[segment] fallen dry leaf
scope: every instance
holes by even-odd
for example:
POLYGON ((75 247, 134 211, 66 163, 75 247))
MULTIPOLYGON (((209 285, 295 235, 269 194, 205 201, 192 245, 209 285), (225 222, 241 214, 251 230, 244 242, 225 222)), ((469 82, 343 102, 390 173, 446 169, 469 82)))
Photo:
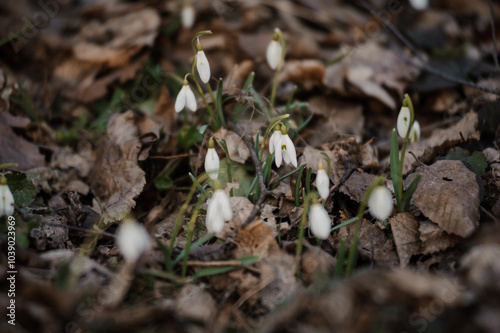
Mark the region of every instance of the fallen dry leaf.
POLYGON ((419 233, 419 224, 415 218, 409 213, 400 213, 391 218, 389 222, 394 237, 394 241, 398 255, 401 268, 407 267, 412 256, 419 253, 420 246, 419 233))
POLYGON ((478 119, 477 113, 473 112, 469 112, 456 124, 447 129, 440 129, 434 130, 431 136, 426 140, 422 140, 418 143, 409 145, 406 151, 414 153, 413 154, 405 153, 403 172, 405 174, 420 164, 417 160, 416 162, 414 155, 423 163, 427 163, 440 154, 443 154, 447 152, 449 148, 453 147, 463 140, 479 139, 479 131, 476 130, 478 119))
POLYGON ((420 252, 423 254, 429 254, 444 250, 454 246, 460 242, 463 239, 454 235, 449 234, 444 231, 436 224, 432 222, 428 221, 421 221, 420 225, 418 230, 420 234, 421 247, 420 252))
POLYGON ((419 167, 414 174, 410 175, 406 180, 408 185, 417 174, 422 174, 422 177, 413 197, 414 202, 416 207, 433 222, 438 224, 440 228, 449 233, 464 237, 468 237, 475 231, 479 224, 479 186, 476 180, 476 175, 471 171, 460 161, 453 161, 441 160, 428 167, 419 167))
POLYGON ((22 170, 26 170, 45 165, 45 158, 39 151, 37 146, 21 137, 16 134, 7 123, 7 121, 12 122, 11 117, 4 117, 5 112, 0 112, 0 145, 1 149, 0 158, 0 164, 5 163, 17 163, 18 165, 17 169, 22 170))
POLYGON ((142 144, 139 139, 139 131, 135 123, 135 118, 132 110, 123 114, 112 116, 109 121, 106 137, 103 138, 97 152, 97 157, 90 176, 90 182, 92 189, 99 200, 105 222, 112 222, 121 220, 135 205, 134 199, 141 193, 146 182, 144 171, 138 166, 137 162, 141 149, 142 144))

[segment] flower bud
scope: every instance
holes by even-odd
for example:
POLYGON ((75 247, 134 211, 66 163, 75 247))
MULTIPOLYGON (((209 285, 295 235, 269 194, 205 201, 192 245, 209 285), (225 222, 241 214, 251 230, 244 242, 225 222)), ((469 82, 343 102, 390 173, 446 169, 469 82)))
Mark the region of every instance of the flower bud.
POLYGON ((393 208, 393 203, 392 196, 389 191, 385 186, 377 186, 372 192, 368 200, 368 204, 371 215, 378 219, 382 221, 387 219, 392 214, 393 208))

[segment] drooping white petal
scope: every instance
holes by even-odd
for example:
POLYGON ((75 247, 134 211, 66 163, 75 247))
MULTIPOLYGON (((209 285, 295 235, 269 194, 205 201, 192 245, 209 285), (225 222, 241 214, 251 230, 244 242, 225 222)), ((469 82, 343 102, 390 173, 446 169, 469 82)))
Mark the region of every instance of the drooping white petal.
POLYGON ((209 63, 207 58, 203 50, 197 52, 196 61, 197 59, 196 64, 199 75, 201 79, 204 83, 208 83, 210 79, 211 73, 209 63))
POLYGON ((317 173, 317 174, 315 182, 318 192, 320 196, 323 200, 326 200, 329 194, 329 179, 327 174, 325 170, 323 169, 319 169, 317 173))
POLYGON ((181 17, 182 25, 187 29, 191 28, 193 26, 195 18, 195 13, 194 8, 190 5, 185 5, 182 10, 181 13, 181 17))
POLYGON ((291 163, 294 167, 297 167, 297 161, 296 150, 294 146, 293 142, 288 135, 289 134, 283 135, 284 139, 284 143, 286 146, 286 151, 287 159, 288 159, 287 163, 291 163))
POLYGON ((224 227, 224 221, 228 221, 232 219, 233 214, 229 199, 223 190, 217 189, 219 190, 215 190, 214 194, 208 205, 206 219, 207 230, 210 232, 220 232, 224 227))
POLYGON ((223 190, 217 190, 217 196, 219 208, 222 215, 222 218, 226 221, 228 221, 232 219, 233 215, 232 208, 230 203, 229 198, 223 190))
POLYGON ((187 86, 186 90, 186 104, 187 108, 194 112, 195 111, 197 110, 197 104, 195 96, 188 84, 187 86))
POLYGON ((209 176, 210 178, 214 180, 218 178, 219 169, 220 165, 220 161, 216 151, 215 148, 209 148, 206 155, 205 162, 205 170, 209 176))
POLYGON ((388 189, 384 186, 379 186, 374 189, 370 195, 368 202, 369 210, 372 216, 382 221, 387 219, 392 213, 393 209, 393 202, 392 197, 388 189))
POLYGON ((420 127, 419 122, 415 120, 410 134, 410 142, 416 142, 419 140, 421 131, 420 132, 420 127))
POLYGON ((0 185, 0 216, 4 215, 9 216, 13 215, 14 211, 14 198, 10 189, 8 185, 0 185))
POLYGON ((409 129, 410 119, 410 109, 407 107, 403 106, 400 111, 398 115, 397 122, 397 130, 400 137, 405 138, 407 133, 409 129))
POLYGON ((175 104, 175 108, 176 112, 178 112, 182 111, 186 104, 186 99, 188 86, 184 84, 177 96, 175 104))
POLYGON ((326 239, 329 237, 331 228, 331 222, 330 218, 328 214, 322 205, 318 203, 312 205, 309 214, 309 218, 311 230, 314 236, 322 239, 326 239))
POLYGON ((123 220, 116 233, 116 243, 120 252, 126 261, 135 261, 144 253, 150 250, 152 246, 151 238, 145 227, 132 219, 128 218, 123 220))
POLYGON ((266 55, 267 61, 269 65, 273 70, 277 68, 281 60, 282 52, 282 48, 280 44, 277 40, 272 40, 268 46, 267 48, 266 55))
POLYGON ((276 131, 273 131, 273 133, 269 141, 269 148, 270 154, 273 154, 277 147, 280 148, 279 145, 281 142, 281 137, 282 135, 280 130, 276 131))
POLYGON ((277 145, 275 152, 275 163, 278 168, 281 166, 283 157, 283 152, 280 144, 279 148, 277 145))
POLYGON ((283 159, 286 164, 288 164, 291 162, 288 154, 287 147, 287 142, 286 138, 289 136, 287 134, 282 136, 282 141, 280 147, 280 148, 282 151, 282 153, 283 159))

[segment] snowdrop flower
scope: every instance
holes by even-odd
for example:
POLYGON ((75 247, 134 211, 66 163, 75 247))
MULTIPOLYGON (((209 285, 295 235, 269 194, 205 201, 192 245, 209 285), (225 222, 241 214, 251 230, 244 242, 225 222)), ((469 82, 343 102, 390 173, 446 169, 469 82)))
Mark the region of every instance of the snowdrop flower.
POLYGON ((326 200, 329 194, 329 178, 325 170, 324 171, 323 163, 320 161, 318 165, 318 170, 315 182, 318 192, 320 196, 323 200, 326 200))
POLYGON ((183 8, 181 12, 181 17, 182 25, 187 29, 191 28, 193 26, 195 18, 195 12, 193 7, 190 3, 186 3, 183 8))
POLYGON ((291 163, 295 167, 297 167, 297 162, 296 151, 293 143, 289 137, 287 133, 286 126, 281 126, 281 134, 282 132, 281 141, 281 146, 276 145, 275 163, 277 167, 281 166, 283 159, 287 163, 291 163))
POLYGON ((418 141, 419 140, 421 131, 420 130, 420 126, 418 122, 418 121, 415 120, 413 125, 412 128, 409 139, 411 140, 409 141, 414 143, 418 141))
POLYGON ((119 250, 126 261, 133 262, 137 261, 142 254, 150 250, 152 246, 151 238, 145 227, 130 217, 126 217, 121 223, 116 234, 116 242, 119 250))
POLYGON ((224 226, 224 221, 228 221, 232 219, 233 214, 229 199, 225 192, 221 189, 216 189, 208 205, 206 219, 206 226, 209 233, 213 232, 217 233, 223 230, 224 226))
POLYGON ((219 158, 216 151, 214 147, 214 142, 213 137, 209 139, 208 147, 209 147, 206 154, 205 163, 205 170, 211 179, 216 180, 218 177, 220 162, 219 158))
POLYGON ((281 44, 279 42, 279 30, 276 28, 271 42, 269 44, 267 48, 266 55, 267 61, 269 65, 273 70, 277 68, 279 65, 281 61, 282 56, 282 52, 283 52, 281 44))
POLYGON ((0 180, 0 216, 4 215, 9 216, 13 215, 14 211, 14 198, 10 189, 8 185, 7 184, 7 180, 6 178, 3 174, 0 180))
POLYGON ((282 139, 282 135, 281 131, 280 126, 281 125, 277 124, 274 129, 274 131, 269 141, 269 148, 270 154, 272 154, 276 151, 277 147, 280 149, 280 147, 282 139))
POLYGON ((197 46, 196 65, 199 75, 201 79, 205 84, 209 81, 211 74, 209 63, 207 58, 203 50, 199 41, 198 39, 197 46))
POLYGON ((184 79, 183 86, 177 96, 175 104, 175 108, 176 112, 180 112, 181 111, 186 107, 192 111, 196 111, 197 107, 197 104, 196 99, 188 83, 187 79, 184 79))
POLYGON ((403 106, 400 111, 398 115, 397 122, 397 129, 398 133, 403 139, 405 138, 409 128, 410 124, 410 120, 411 116, 409 107, 405 106, 403 106))
POLYGON ((388 189, 384 186, 377 186, 372 192, 368 200, 368 204, 371 215, 378 219, 382 221, 387 219, 392 214, 393 208, 393 202, 392 197, 388 189))
POLYGON ((329 216, 323 206, 316 201, 311 206, 309 214, 309 218, 311 230, 314 236, 321 239, 326 239, 329 237, 331 228, 331 221, 329 216))
POLYGON ((414 9, 419 10, 423 10, 427 8, 428 8, 429 4, 429 0, 410 0, 410 3, 414 9))

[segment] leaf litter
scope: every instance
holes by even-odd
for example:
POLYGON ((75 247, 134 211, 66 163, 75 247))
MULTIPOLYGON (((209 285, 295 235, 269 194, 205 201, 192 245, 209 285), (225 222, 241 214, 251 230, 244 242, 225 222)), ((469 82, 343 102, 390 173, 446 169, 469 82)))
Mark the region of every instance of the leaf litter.
MULTIPOLYGON (((488 5, 474 6, 453 0, 421 10, 376 2, 371 3, 427 55, 422 59, 361 6, 321 1, 274 2, 192 2, 196 20, 191 28, 181 26, 179 3, 133 3, 124 1, 60 4, 47 24, 22 27, 22 17, 49 16, 48 10, 23 0, 16 4, 0 4, 0 36, 9 38, 1 46, 0 163, 18 163, 3 169, 16 202, 16 327, 23 331, 49 332, 78 329, 82 331, 248 331, 271 332, 327 331, 364 332, 376 329, 387 331, 500 331, 497 296, 500 201, 497 94, 440 78, 424 70, 422 64, 440 65, 443 72, 494 90, 498 88, 488 5), (343 275, 356 232, 357 222, 338 227, 355 217, 367 189, 378 174, 390 176, 389 143, 404 92, 410 92, 422 130, 421 140, 408 146, 403 169, 405 188, 420 174, 421 178, 406 212, 395 209, 387 221, 377 221, 364 211, 360 213, 358 255, 353 276, 343 275), (216 146, 222 169, 217 179, 226 190, 234 215, 217 235, 207 235, 205 221, 208 203, 197 204, 216 183, 200 186, 189 196, 194 177, 201 175, 208 141, 211 136, 225 140, 229 151, 216 146), (196 32, 210 29, 214 34, 199 37, 211 65, 213 89, 216 78, 224 77, 220 90, 196 92, 198 112, 174 113, 175 98, 193 59, 191 39, 196 32), (306 221, 302 255, 296 255, 305 201, 313 190, 320 159, 328 170, 330 193, 324 204, 333 229, 328 240, 315 239, 306 221), (114 243, 116 228, 126 216, 134 216, 154 236, 154 248, 133 264, 124 261, 114 243), (291 115, 283 121, 297 150, 298 166, 275 167, 263 136, 270 122, 286 112, 291 115), (268 111, 274 74, 266 65, 266 46, 279 26, 288 45, 282 71, 277 77, 276 100, 270 117, 268 111), (242 129, 214 127, 206 112, 201 94, 210 102, 224 102, 216 112, 242 129), (253 153, 261 154, 265 193, 253 161, 253 153), (246 135, 257 142, 250 151, 246 135), (87 248, 89 238, 95 241, 93 251, 87 248), (180 273, 186 257, 186 276, 180 273)), ((1 224, 0 248, 7 248, 7 224, 1 224)), ((8 306, 7 292, 0 293, 0 304, 8 306)), ((11 325, 2 321, 0 331, 13 332, 11 325)), ((2 252, 0 266, 7 267, 7 256, 2 252)), ((493 4, 494 20, 498 21, 498 4, 493 4)), ((387 179, 386 185, 392 192, 393 179, 387 179)))

